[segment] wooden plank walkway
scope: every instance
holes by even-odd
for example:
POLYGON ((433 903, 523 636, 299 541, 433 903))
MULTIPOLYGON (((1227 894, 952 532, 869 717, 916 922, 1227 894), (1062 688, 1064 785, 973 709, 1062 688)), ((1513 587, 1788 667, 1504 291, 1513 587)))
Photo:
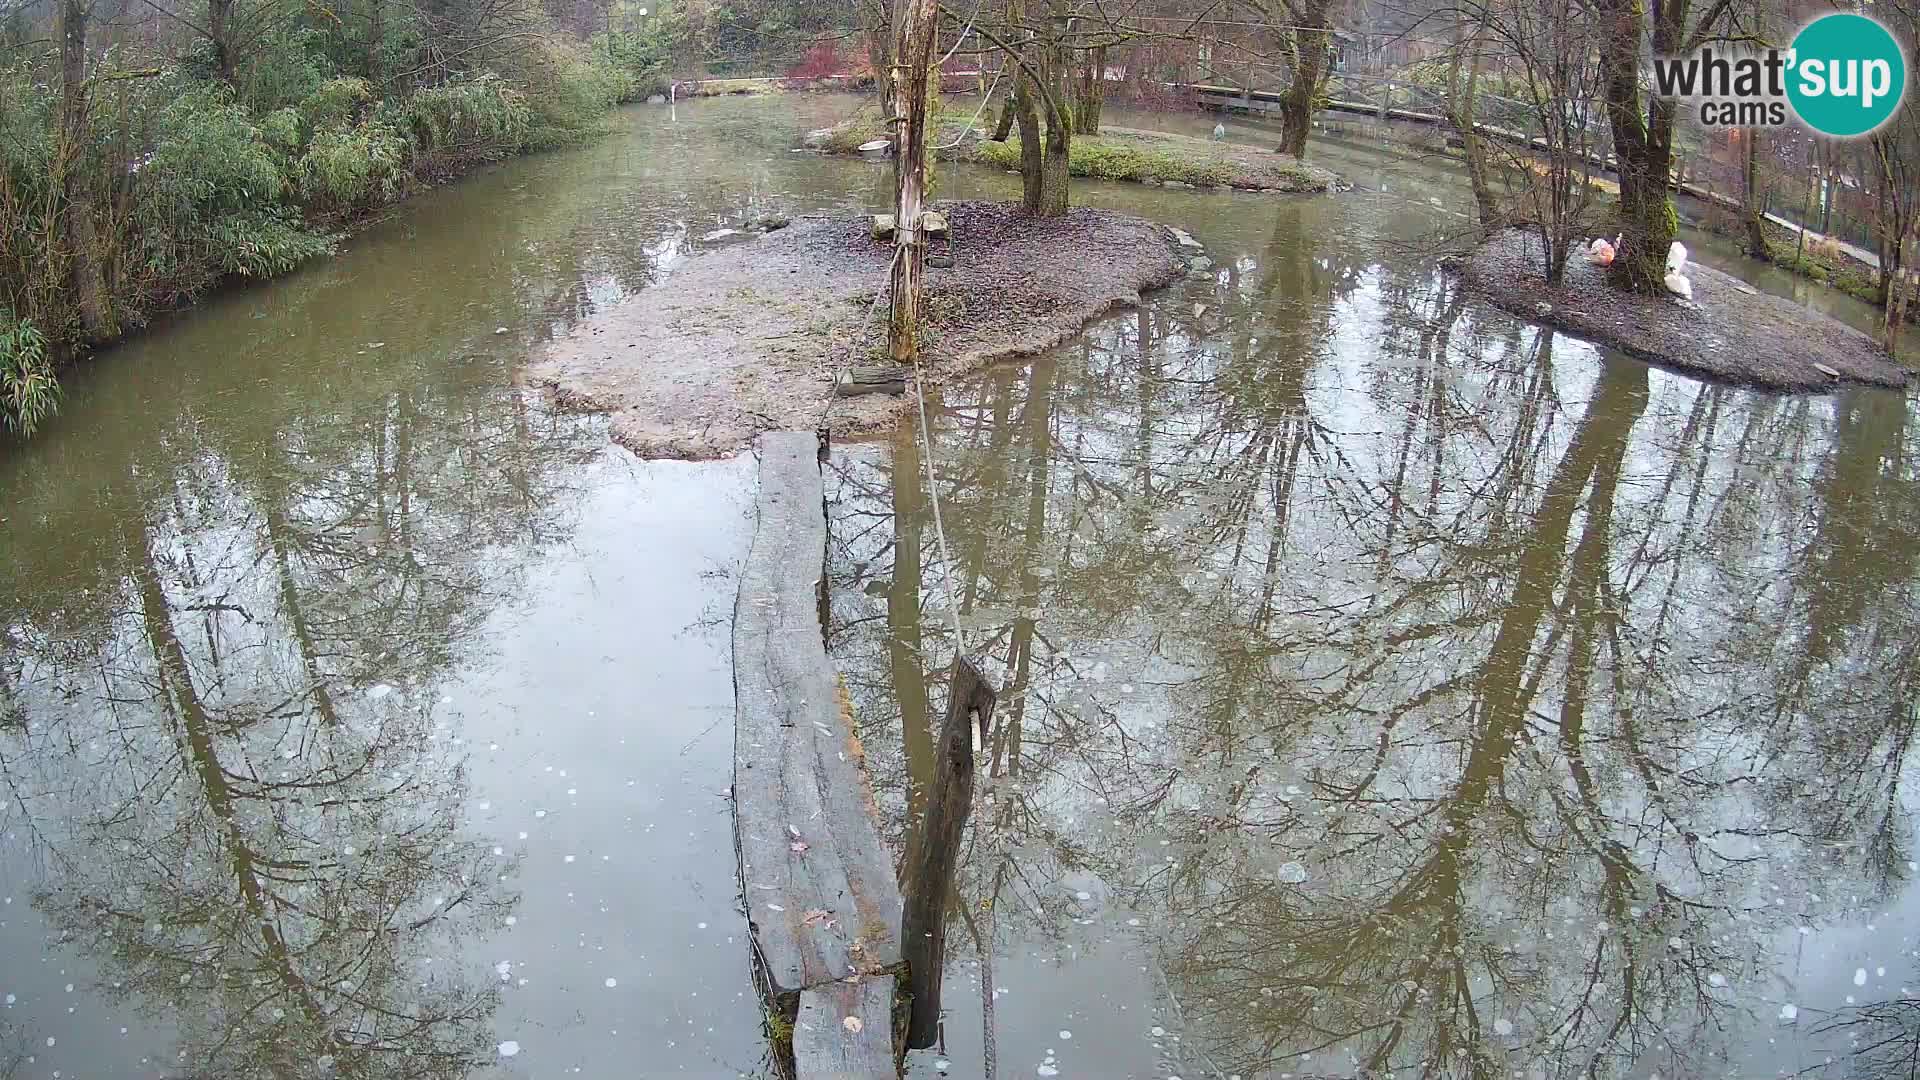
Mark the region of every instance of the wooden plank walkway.
POLYGON ((736 725, 734 800, 736 839, 751 938, 770 1010, 791 1027, 793 1059, 798 1080, 897 1077, 891 1014, 902 960, 899 936, 902 903, 893 868, 879 837, 859 745, 825 650, 821 617, 827 531, 817 435, 775 431, 758 439, 759 475, 755 530, 736 596, 733 631, 736 725))

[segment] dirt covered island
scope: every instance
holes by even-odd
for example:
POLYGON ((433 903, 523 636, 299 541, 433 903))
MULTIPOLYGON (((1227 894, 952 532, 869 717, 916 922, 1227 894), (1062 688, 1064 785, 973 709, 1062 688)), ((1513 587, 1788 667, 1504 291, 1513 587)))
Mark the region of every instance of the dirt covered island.
MULTIPOLYGON (((562 402, 612 413, 614 438, 641 456, 697 459, 723 456, 743 449, 759 432, 780 429, 856 434, 884 428, 913 403, 912 393, 835 397, 836 374, 854 366, 885 364, 887 271, 896 245, 874 238, 871 217, 837 213, 797 218, 789 227, 693 259, 664 283, 639 293, 551 344, 528 370, 529 381, 554 388, 562 402)), ((933 383, 1001 358, 1029 354, 1058 345, 1109 309, 1138 302, 1141 292, 1173 281, 1188 266, 1171 231, 1143 220, 1098 209, 1076 208, 1060 218, 1034 218, 1005 203, 961 202, 937 204, 950 230, 930 246, 922 299, 922 370, 933 383)))
POLYGON ((1540 239, 1508 229, 1447 266, 1459 273, 1469 290, 1498 307, 1619 350, 1644 361, 1693 374, 1784 391, 1825 390, 1844 382, 1903 388, 1913 375, 1870 336, 1791 300, 1764 293, 1725 273, 1691 262, 1683 268, 1693 292, 1690 301, 1671 294, 1638 295, 1613 287, 1604 272, 1577 250, 1569 260, 1560 286, 1545 285, 1540 239))

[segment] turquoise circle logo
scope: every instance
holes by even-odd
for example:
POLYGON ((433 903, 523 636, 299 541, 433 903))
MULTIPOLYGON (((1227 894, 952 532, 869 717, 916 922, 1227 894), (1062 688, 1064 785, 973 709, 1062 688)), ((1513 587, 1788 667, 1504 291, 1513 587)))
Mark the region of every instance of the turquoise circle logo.
POLYGON ((1837 13, 1819 17, 1805 26, 1794 39, 1788 62, 1792 69, 1786 90, 1790 105, 1803 122, 1818 133, 1841 138, 1869 134, 1886 122, 1899 107, 1906 88, 1907 63, 1899 43, 1883 25, 1871 18, 1853 13, 1837 13))

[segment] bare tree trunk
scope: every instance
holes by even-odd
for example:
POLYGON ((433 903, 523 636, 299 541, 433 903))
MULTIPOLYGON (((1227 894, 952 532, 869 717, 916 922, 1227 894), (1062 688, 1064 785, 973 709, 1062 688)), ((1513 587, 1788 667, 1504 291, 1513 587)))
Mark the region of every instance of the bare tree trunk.
POLYGON ((992 135, 992 141, 1005 142, 1009 137, 1017 117, 1016 96, 1020 83, 1018 67, 1012 64, 1010 59, 1003 54, 999 56, 1000 68, 1000 77, 1007 77, 1010 67, 1014 80, 1014 86, 1004 99, 992 135))
POLYGON ((895 92, 893 84, 891 6, 886 0, 868 0, 860 6, 869 64, 874 72, 875 87, 883 120, 895 116, 895 92))
POLYGON ((1742 213, 1745 236, 1745 252, 1751 257, 1768 261, 1772 258, 1765 230, 1763 202, 1758 183, 1758 152, 1764 129, 1750 128, 1745 130, 1742 177, 1742 213))
POLYGON ((1034 95, 1036 87, 1031 75, 1022 67, 1018 72, 1014 98, 1015 112, 1021 140, 1021 170, 1023 185, 1022 207, 1028 214, 1040 214, 1042 206, 1042 178, 1044 153, 1034 95))
POLYGON ((918 305, 925 248, 921 221, 926 169, 929 70, 938 15, 936 0, 906 0, 901 4, 893 44, 895 64, 890 74, 896 105, 905 109, 903 119, 895 125, 896 193, 896 253, 890 272, 889 353, 896 362, 911 362, 918 357, 918 305))
POLYGON ((59 186, 62 198, 62 232, 69 251, 68 276, 86 337, 97 343, 113 337, 115 330, 107 299, 96 231, 96 192, 89 171, 87 148, 90 141, 89 90, 87 43, 90 0, 61 0, 58 8, 62 93, 59 111, 59 186))
POLYGON ((1069 208, 1069 178, 1070 148, 1074 125, 1071 109, 1064 104, 1071 75, 1065 47, 1059 39, 1060 21, 1056 19, 1050 25, 1050 37, 1044 46, 1042 70, 1045 80, 1043 91, 1046 96, 1046 138, 1041 166, 1040 195, 1036 214, 1045 217, 1063 216, 1069 208))
POLYGON ((1107 47, 1103 45, 1089 50, 1086 62, 1078 74, 1073 111, 1073 126, 1076 134, 1099 135, 1104 99, 1107 64, 1107 47))
POLYGON ((368 69, 368 79, 375 89, 376 97, 384 84, 385 10, 385 0, 369 0, 368 69))
POLYGON ((1464 85, 1460 77, 1462 49, 1460 42, 1461 35, 1456 25, 1455 47, 1449 68, 1448 81, 1447 116, 1450 126, 1461 141, 1471 189, 1475 198, 1480 232, 1483 237, 1490 237, 1501 227, 1502 217, 1489 173, 1486 148, 1478 133, 1475 102, 1482 63, 1480 27, 1464 48, 1471 56, 1471 64, 1464 85))
POLYGON ((214 53, 218 78, 230 86, 236 85, 236 61, 234 43, 232 39, 232 22, 235 0, 208 0, 208 33, 214 53))
POLYGON ((1283 133, 1279 151, 1300 158, 1304 158, 1318 96, 1327 73, 1331 38, 1328 17, 1333 0, 1306 0, 1297 8, 1299 24, 1290 31, 1293 56, 1292 80, 1283 103, 1282 112, 1283 133))
MULTIPOLYGON (((1666 255, 1678 227, 1670 195, 1674 106, 1672 99, 1655 97, 1643 108, 1640 81, 1641 55, 1645 39, 1645 13, 1640 0, 1605 0, 1600 9, 1600 47, 1605 106, 1613 138, 1620 185, 1620 231, 1624 239, 1610 270, 1615 285, 1630 291, 1655 294, 1664 288, 1666 255)), ((1677 51, 1677 27, 1684 26, 1687 0, 1667 0, 1654 35, 1655 54, 1677 51)))

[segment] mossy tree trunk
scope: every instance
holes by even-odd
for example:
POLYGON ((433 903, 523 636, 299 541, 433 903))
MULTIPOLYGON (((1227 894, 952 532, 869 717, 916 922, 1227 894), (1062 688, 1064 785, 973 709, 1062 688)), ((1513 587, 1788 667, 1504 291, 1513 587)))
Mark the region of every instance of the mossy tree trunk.
POLYGON ((1708 39, 1715 24, 1727 17, 1732 5, 1725 0, 1715 0, 1698 26, 1687 30, 1692 0, 1662 0, 1654 6, 1651 20, 1644 0, 1600 0, 1596 8, 1604 105, 1612 135, 1621 191, 1620 232, 1624 240, 1610 271, 1615 285, 1630 291, 1651 294, 1663 290, 1666 256, 1678 228, 1671 193, 1676 106, 1671 98, 1641 97, 1641 65, 1650 22, 1653 55, 1676 55, 1691 52, 1708 39))
POLYGON ((1040 124, 1034 100, 1036 93, 1035 84, 1030 74, 1023 67, 1018 73, 1013 101, 1020 138, 1020 168, 1023 188, 1022 207, 1027 213, 1040 214, 1043 202, 1042 191, 1043 151, 1040 124))
POLYGON ((207 29, 214 55, 217 73, 220 80, 230 86, 237 86, 237 50, 234 39, 235 28, 233 24, 236 0, 208 0, 207 29))
POLYGON ((60 0, 57 16, 61 58, 61 98, 59 108, 59 138, 56 161, 62 210, 60 225, 67 253, 67 277, 86 337, 97 343, 117 335, 106 290, 97 236, 98 194, 91 176, 88 147, 91 140, 87 40, 91 0, 60 0))
POLYGON ((1329 70, 1332 35, 1329 21, 1333 0, 1301 0, 1282 9, 1293 24, 1287 35, 1292 62, 1292 80, 1282 101, 1282 139, 1278 151, 1303 159, 1319 97, 1329 70))
POLYGON ((1101 45, 1088 50, 1085 62, 1077 75, 1072 113, 1075 134, 1099 135, 1105 90, 1107 63, 1107 46, 1101 45))
POLYGON ((1063 216, 1069 208, 1069 172, 1070 148, 1075 125, 1072 108, 1066 103, 1072 75, 1066 46, 1060 36, 1067 22, 1057 11, 1050 23, 1051 34, 1043 49, 1041 85, 1046 109, 1046 136, 1041 167, 1040 199, 1034 213, 1044 217, 1063 216))
MULTIPOLYGON (((384 85, 385 0, 368 0, 369 12, 367 75, 378 97, 384 85)), ((612 48, 611 35, 607 47, 612 48)))
POLYGON ((1742 212, 1745 253, 1751 257, 1770 261, 1772 256, 1766 234, 1764 221, 1765 199, 1759 185, 1759 152, 1764 130, 1760 128, 1749 128, 1739 133, 1742 140, 1742 212))

